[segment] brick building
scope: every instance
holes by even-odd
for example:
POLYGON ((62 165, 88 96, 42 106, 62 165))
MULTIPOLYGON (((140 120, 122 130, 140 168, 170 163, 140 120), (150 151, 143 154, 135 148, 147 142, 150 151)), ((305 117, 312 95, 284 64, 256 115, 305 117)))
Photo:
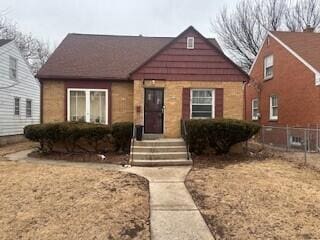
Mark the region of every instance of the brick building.
POLYGON ((68 121, 84 121, 108 124, 116 122, 130 121, 144 125, 144 134, 158 134, 168 137, 180 137, 180 120, 192 118, 215 118, 224 117, 242 119, 243 115, 244 98, 243 83, 247 81, 249 77, 242 70, 226 57, 215 40, 206 38, 195 29, 190 27, 175 38, 159 37, 125 36, 74 34, 69 34, 62 42, 39 72, 37 76, 41 83, 41 114, 43 122, 68 121))
POLYGON ((308 31, 303 32, 269 32, 250 70, 250 80, 245 89, 246 93, 245 114, 246 119, 256 121, 264 125, 307 127, 313 125, 320 124, 320 55, 320 34, 308 31))

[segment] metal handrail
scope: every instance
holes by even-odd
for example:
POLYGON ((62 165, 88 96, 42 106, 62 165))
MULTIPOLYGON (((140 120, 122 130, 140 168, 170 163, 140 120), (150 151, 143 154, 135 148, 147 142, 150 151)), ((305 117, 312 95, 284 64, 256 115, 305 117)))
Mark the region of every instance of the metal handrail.
POLYGON ((188 138, 188 134, 186 126, 186 121, 182 119, 181 118, 182 132, 182 136, 185 141, 187 150, 187 160, 191 159, 190 158, 189 153, 189 145, 188 138))
POLYGON ((135 125, 133 125, 133 129, 131 143, 130 150, 130 154, 129 165, 130 163, 130 166, 133 161, 133 157, 134 153, 133 148, 134 150, 134 144, 136 137, 136 129, 135 125))

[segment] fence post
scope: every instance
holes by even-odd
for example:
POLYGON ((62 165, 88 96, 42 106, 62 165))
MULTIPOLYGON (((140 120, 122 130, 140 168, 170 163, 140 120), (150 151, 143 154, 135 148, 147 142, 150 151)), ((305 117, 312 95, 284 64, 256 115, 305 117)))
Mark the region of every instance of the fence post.
POLYGON ((286 148, 287 146, 287 150, 288 152, 290 147, 289 134, 289 127, 287 123, 286 128, 286 138, 287 144, 286 148))
POLYGON ((308 143, 307 141, 308 145, 307 151, 310 152, 311 151, 310 146, 311 148, 310 141, 310 124, 308 124, 308 135, 307 133, 308 139, 308 143))
POLYGON ((264 139, 264 127, 262 124, 262 130, 261 128, 262 132, 262 143, 263 149, 265 147, 264 144, 265 146, 264 139))
POLYGON ((319 128, 318 130, 319 125, 317 123, 316 128, 316 151, 320 151, 319 144, 319 128))
POLYGON ((304 162, 306 165, 307 161, 307 144, 306 139, 307 141, 307 136, 306 129, 304 129, 304 162))

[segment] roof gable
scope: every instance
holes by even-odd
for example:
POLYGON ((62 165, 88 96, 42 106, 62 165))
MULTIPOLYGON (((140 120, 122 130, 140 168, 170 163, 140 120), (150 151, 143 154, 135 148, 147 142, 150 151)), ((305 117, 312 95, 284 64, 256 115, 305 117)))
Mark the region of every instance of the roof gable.
MULTIPOLYGON (((130 73, 174 39, 171 37, 154 37, 132 36, 99 35, 85 34, 68 34, 51 56, 47 62, 40 70, 37 75, 38 78, 65 79, 112 79, 117 80, 119 79, 128 80, 130 73)), ((213 38, 208 40, 219 48, 217 43, 213 38)))
POLYGON ((218 47, 202 35, 194 28, 191 26, 161 49, 139 67, 131 74, 131 78, 136 79, 150 79, 173 80, 201 80, 224 81, 248 81, 248 75, 238 66, 227 57, 224 54, 219 47, 218 47), (195 41, 195 49, 187 49, 186 42, 188 37, 194 37, 195 41))
POLYGON ((320 50, 320 33, 298 32, 282 32, 276 31, 278 32, 268 32, 268 33, 263 43, 260 48, 256 57, 250 69, 249 73, 250 75, 252 71, 263 47, 265 46, 265 42, 269 35, 271 37, 281 45, 289 52, 307 67, 315 74, 316 85, 320 84, 320 50))

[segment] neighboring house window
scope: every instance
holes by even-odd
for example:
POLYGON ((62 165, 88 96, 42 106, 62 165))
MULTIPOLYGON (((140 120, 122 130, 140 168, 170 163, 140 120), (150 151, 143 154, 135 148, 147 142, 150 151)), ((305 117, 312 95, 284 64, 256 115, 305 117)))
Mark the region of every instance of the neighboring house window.
POLYGON ((214 118, 214 90, 202 89, 195 89, 191 91, 191 118, 214 118))
POLYGON ((187 49, 194 49, 194 37, 187 37, 187 49))
POLYGON ((31 99, 27 99, 26 102, 26 117, 32 117, 32 100, 31 99))
POLYGON ((274 95, 270 97, 270 120, 278 120, 278 97, 274 95))
POLYGON ((14 99, 14 115, 20 115, 20 98, 16 97, 14 99))
POLYGON ((264 62, 264 79, 269 79, 273 77, 273 55, 268 55, 270 56, 265 57, 264 62))
POLYGON ((108 113, 108 90, 103 89, 68 89, 68 121, 77 121, 99 123, 108 124, 108 117, 107 119, 108 113))
POLYGON ((17 59, 16 59, 12 57, 10 57, 9 60, 9 76, 11 80, 16 80, 17 78, 17 59))
POLYGON ((258 104, 258 99, 256 98, 257 99, 253 99, 252 102, 252 120, 258 120, 259 109, 258 104))

